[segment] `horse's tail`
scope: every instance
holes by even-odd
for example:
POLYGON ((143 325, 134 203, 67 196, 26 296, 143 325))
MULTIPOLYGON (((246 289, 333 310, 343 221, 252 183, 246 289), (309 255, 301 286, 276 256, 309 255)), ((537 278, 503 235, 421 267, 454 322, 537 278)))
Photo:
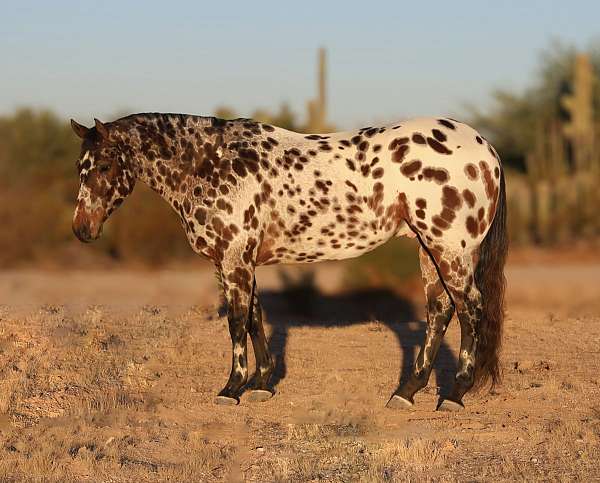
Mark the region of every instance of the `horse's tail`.
POLYGON ((508 248, 508 242, 506 224, 506 199, 504 173, 501 171, 499 196, 495 216, 489 230, 479 248, 479 257, 475 272, 475 283, 482 296, 482 314, 478 328, 479 339, 476 351, 475 388, 481 388, 491 379, 492 387, 500 381, 499 355, 504 317, 504 299, 506 280, 504 273, 504 269, 508 248))

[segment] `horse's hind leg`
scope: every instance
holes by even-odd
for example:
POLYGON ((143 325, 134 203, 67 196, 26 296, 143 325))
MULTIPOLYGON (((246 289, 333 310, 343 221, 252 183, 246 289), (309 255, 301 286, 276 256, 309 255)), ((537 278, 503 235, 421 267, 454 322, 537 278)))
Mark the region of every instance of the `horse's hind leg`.
POLYGON ((438 410, 453 411, 463 409, 462 397, 474 386, 476 363, 476 357, 478 341, 478 328, 482 315, 482 295, 475 285, 473 267, 471 257, 464 257, 463 262, 459 268, 458 273, 462 272, 463 276, 457 276, 453 281, 449 282, 453 300, 456 306, 457 314, 460 323, 461 333, 461 341, 458 366, 452 391, 448 398, 439 400, 438 410))
POLYGON ((408 380, 403 382, 390 399, 386 406, 393 408, 409 407, 413 405, 415 393, 426 386, 439 348, 454 311, 454 306, 438 273, 436 265, 427 251, 421 246, 420 251, 420 262, 426 298, 427 316, 427 327, 425 344, 421 348, 413 367, 412 371, 408 380))
POLYGON ((256 286, 256 282, 254 279, 253 288, 252 307, 250 317, 250 324, 249 333, 251 338, 255 356, 256 364, 256 371, 251 380, 251 389, 247 397, 248 400, 254 402, 267 400, 272 397, 273 393, 268 385, 274 367, 268 346, 264 331, 262 319, 262 310, 259 299, 256 286))

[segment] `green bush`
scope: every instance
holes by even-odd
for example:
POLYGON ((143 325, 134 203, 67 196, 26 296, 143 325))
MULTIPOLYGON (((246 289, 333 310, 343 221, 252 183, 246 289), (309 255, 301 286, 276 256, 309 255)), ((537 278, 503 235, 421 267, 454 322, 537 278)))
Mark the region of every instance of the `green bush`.
POLYGON ((376 286, 383 286, 395 288, 409 280, 415 279, 420 273, 420 268, 418 250, 418 242, 413 239, 403 239, 397 238, 388 242, 369 253, 349 261, 344 278, 346 285, 353 288, 360 288, 376 286))

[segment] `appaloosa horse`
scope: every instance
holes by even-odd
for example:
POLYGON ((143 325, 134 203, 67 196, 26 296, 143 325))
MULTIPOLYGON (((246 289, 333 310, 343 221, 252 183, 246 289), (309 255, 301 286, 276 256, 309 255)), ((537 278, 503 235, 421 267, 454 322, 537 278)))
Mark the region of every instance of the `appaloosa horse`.
POLYGON ((462 397, 474 385, 499 381, 498 355, 503 318, 504 266, 507 250, 504 173, 495 150, 484 138, 467 125, 451 119, 420 118, 382 127, 367 127, 354 132, 303 135, 247 119, 226 120, 188 115, 151 113, 131 115, 106 124, 97 120, 91 129, 72 121, 72 128, 83 141, 77 165, 81 181, 72 229, 81 241, 88 242, 99 237, 104 222, 132 191, 138 179, 160 194, 178 214, 193 250, 214 262, 228 306, 228 321, 232 344, 232 367, 228 382, 216 398, 217 403, 237 404, 247 382, 247 334, 252 340, 257 365, 248 398, 259 402, 273 396, 268 381, 274 368, 265 337, 254 274, 257 265, 288 263, 307 263, 356 257, 371 250, 395 236, 416 236, 420 244, 420 261, 427 302, 427 336, 409 379, 399 386, 388 402, 388 407, 411 407, 415 393, 426 386, 439 345, 455 310, 461 327, 460 356, 453 390, 437 407, 447 410, 462 409, 462 397))

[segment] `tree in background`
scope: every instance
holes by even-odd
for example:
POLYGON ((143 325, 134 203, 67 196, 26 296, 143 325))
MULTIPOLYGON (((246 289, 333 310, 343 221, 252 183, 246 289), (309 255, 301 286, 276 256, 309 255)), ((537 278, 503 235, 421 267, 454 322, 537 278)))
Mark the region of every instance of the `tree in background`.
POLYGON ((83 259, 98 258, 106 260, 120 258, 151 265, 189 256, 189 248, 182 228, 165 203, 143 186, 138 186, 131 198, 107 225, 104 236, 96 243, 85 248, 76 241, 70 229, 79 183, 75 164, 80 152, 81 142, 73 133, 69 123, 50 112, 20 109, 12 115, 0 117, 0 227, 0 267, 34 263, 56 264, 73 266, 83 259))
MULTIPOLYGON (((67 122, 48 111, 19 109, 14 114, 0 117, 0 263, 0 267, 48 260, 70 265, 79 257, 93 253, 107 259, 132 260, 151 265, 192 257, 182 229, 169 207, 143 186, 139 186, 123 208, 119 210, 107 225, 103 239, 91 246, 80 247, 71 233, 71 222, 78 185, 75 162, 79 154, 80 142, 73 134, 67 122)), ((571 47, 556 42, 542 54, 538 74, 530 87, 521 92, 499 90, 494 93, 494 105, 487 113, 473 108, 471 123, 483 131, 499 150, 507 166, 523 171, 529 169, 528 177, 532 182, 542 177, 552 180, 558 159, 564 168, 565 159, 571 158, 574 167, 581 155, 574 155, 572 150, 585 143, 572 141, 588 133, 591 121, 596 142, 592 143, 597 152, 600 145, 600 82, 600 45, 589 50, 586 56, 581 56, 571 47)), ((282 103, 277 113, 258 108, 250 117, 284 128, 301 132, 314 132, 314 126, 301 124, 287 103, 282 103)), ((239 116, 233 109, 222 107, 215 111, 217 118, 232 119, 239 116)), ((562 219, 547 208, 548 218, 554 217, 562 225, 573 218, 571 209, 562 219)), ((594 216, 596 204, 578 194, 590 211, 585 220, 594 216)), ((594 152, 596 166, 600 165, 600 156, 594 152)), ((516 209, 511 217, 516 220, 516 209)))
POLYGON ((76 157, 79 152, 80 144, 74 136, 68 124, 49 111, 41 111, 37 112, 30 109, 18 109, 13 116, 0 117, 0 184, 13 183, 23 179, 36 178, 42 177, 46 183, 62 182, 67 174, 72 174, 76 157), (70 163, 65 162, 70 159, 70 163))
MULTIPOLYGON (((265 123, 275 125, 275 126, 294 131, 303 132, 303 128, 299 124, 294 113, 291 109, 288 103, 285 102, 280 105, 279 111, 275 113, 271 113, 265 109, 257 109, 249 116, 254 120, 265 123)), ((233 109, 226 106, 220 106, 215 111, 215 116, 222 119, 227 119, 229 120, 241 117, 233 109)))
MULTIPOLYGON (((540 137, 558 136, 563 131, 562 126, 570 121, 570 114, 565 108, 563 98, 572 92, 577 54, 576 48, 555 42, 542 53, 538 73, 531 86, 520 93, 499 89, 493 93, 494 105, 487 113, 470 106, 472 124, 484 132, 500 153, 505 164, 521 171, 526 171, 527 157, 540 142, 540 137)), ((600 74, 600 45, 591 48, 587 54, 596 77, 600 74)), ((600 112, 600 85, 596 81, 593 86, 593 112, 600 112)), ((560 153, 568 156, 568 153, 560 153)))
POLYGON ((65 242, 71 234, 61 228, 64 224, 71 225, 66 214, 67 207, 73 207, 77 180, 73 177, 76 157, 79 151, 79 143, 74 139, 67 123, 48 111, 33 111, 29 109, 18 109, 13 116, 0 117, 0 227, 0 267, 37 258, 42 253, 48 254, 53 248, 65 242))
POLYGON ((596 44, 586 52, 579 52, 574 48, 556 42, 542 53, 539 70, 532 85, 521 92, 516 93, 500 90, 494 93, 495 106, 486 113, 473 109, 472 123, 477 127, 494 143, 506 166, 522 172, 524 176, 512 176, 507 193, 509 217, 509 232, 513 242, 545 244, 596 237, 600 232, 600 220, 597 215, 600 199, 597 188, 600 172, 600 45, 596 44))

